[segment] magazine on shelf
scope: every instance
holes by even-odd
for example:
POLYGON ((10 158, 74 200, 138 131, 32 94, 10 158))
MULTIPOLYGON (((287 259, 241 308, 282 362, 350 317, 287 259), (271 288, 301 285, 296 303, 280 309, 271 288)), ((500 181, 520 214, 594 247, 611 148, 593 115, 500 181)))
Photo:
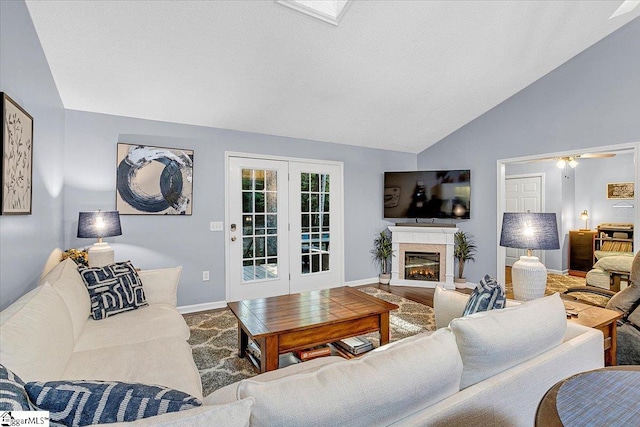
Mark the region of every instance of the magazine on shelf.
POLYGON ((356 355, 361 354, 373 349, 373 344, 365 338, 359 337, 352 337, 337 341, 333 343, 333 344, 350 353, 356 355))

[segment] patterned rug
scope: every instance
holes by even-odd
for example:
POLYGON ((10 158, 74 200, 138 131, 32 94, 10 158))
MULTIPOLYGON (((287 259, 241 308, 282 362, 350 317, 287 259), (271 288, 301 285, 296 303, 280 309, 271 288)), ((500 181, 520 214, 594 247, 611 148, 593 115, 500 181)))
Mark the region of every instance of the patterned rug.
MULTIPOLYGON (((226 309, 184 315, 185 319, 191 330, 191 335, 189 342, 192 348, 194 360, 199 370, 203 385, 203 392, 205 396, 219 388, 237 381, 254 376, 257 372, 248 360, 237 356, 237 320, 230 310, 226 309)), ((399 309, 390 312, 390 341, 392 342, 424 331, 435 330, 435 321, 432 308, 389 293, 373 287, 367 287, 358 289, 373 296, 398 305, 399 309)), ((379 334, 365 335, 375 346, 379 346, 379 334)))
MULTIPOLYGON (((547 274, 547 285, 545 293, 546 295, 550 295, 556 292, 562 293, 570 287, 586 286, 586 279, 581 277, 553 274, 547 274)), ((607 304, 609 298, 589 293, 579 292, 569 294, 569 296, 575 298, 580 302, 603 307, 607 304)), ((507 297, 513 298, 513 287, 510 283, 505 286, 507 297)))

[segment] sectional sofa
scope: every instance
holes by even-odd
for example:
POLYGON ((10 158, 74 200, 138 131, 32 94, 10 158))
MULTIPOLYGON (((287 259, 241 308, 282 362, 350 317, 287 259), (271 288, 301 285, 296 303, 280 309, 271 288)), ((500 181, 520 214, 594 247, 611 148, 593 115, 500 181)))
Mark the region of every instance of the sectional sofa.
POLYGON ((123 425, 246 426, 407 425, 438 425, 532 426, 537 406, 544 393, 556 382, 573 374, 603 366, 603 340, 601 332, 566 322, 564 307, 557 294, 509 308, 460 318, 468 295, 438 289, 435 300, 436 318, 439 328, 436 332, 416 335, 379 348, 355 360, 345 360, 339 357, 320 358, 256 376, 225 387, 203 398, 199 374, 187 343, 189 330, 176 308, 176 289, 179 282, 180 268, 139 272, 149 306, 97 321, 89 319, 89 298, 73 261, 64 261, 43 277, 41 285, 4 310, 0 316, 0 363, 27 381, 80 380, 103 380, 155 384, 182 391, 202 401, 203 405, 196 408, 147 418, 123 425))

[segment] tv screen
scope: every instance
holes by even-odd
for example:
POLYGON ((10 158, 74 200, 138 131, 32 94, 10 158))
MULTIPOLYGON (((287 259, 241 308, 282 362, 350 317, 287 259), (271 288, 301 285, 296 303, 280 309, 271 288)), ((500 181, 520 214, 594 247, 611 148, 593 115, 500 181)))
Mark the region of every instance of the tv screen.
POLYGON ((446 170, 443 171, 384 172, 384 218, 394 219, 399 218, 439 218, 470 219, 470 170, 446 170))

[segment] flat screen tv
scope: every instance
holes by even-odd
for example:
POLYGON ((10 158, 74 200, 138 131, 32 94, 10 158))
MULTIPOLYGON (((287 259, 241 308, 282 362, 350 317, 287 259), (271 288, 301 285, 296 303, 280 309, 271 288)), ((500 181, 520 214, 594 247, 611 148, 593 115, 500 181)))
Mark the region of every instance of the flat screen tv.
POLYGON ((433 218, 470 219, 470 170, 444 170, 442 171, 422 171, 384 172, 384 218, 390 219, 411 218, 433 218))

